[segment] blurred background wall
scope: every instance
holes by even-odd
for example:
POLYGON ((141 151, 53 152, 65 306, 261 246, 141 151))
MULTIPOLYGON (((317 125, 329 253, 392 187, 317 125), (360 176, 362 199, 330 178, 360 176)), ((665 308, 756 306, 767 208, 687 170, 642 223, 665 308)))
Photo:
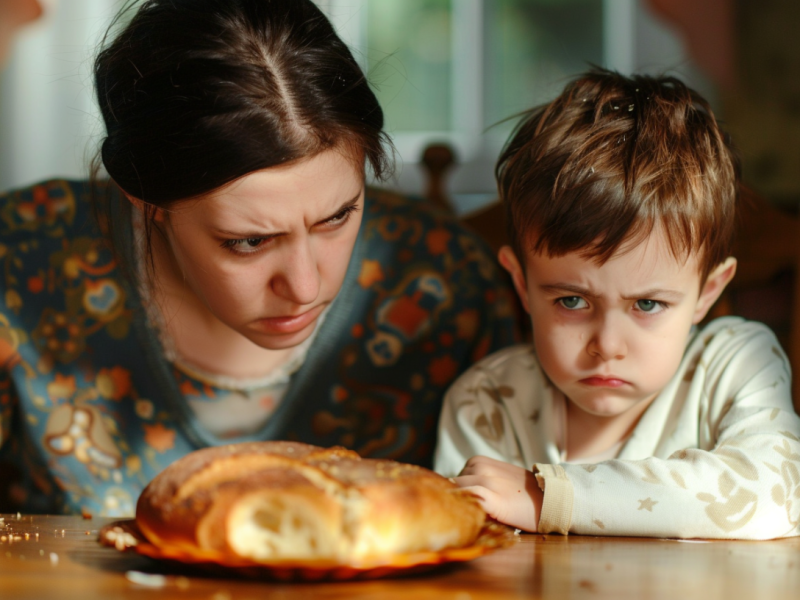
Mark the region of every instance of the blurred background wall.
MULTIPOLYGON (((119 4, 119 0, 38 0, 43 12, 36 20, 19 26, 14 35, 0 74, 0 189, 7 189, 55 176, 86 177, 88 160, 102 129, 93 101, 90 71, 91 57, 102 34, 119 4)), ((28 0, 0 0, 0 19, 8 20, 11 9, 30 2, 28 0)), ((6 37, 10 32, 0 26, 6 37)))
MULTIPOLYGON (((667 72, 682 77, 712 100, 715 106, 720 103, 719 85, 693 54, 684 20, 718 22, 720 9, 732 0, 421 0, 318 0, 367 72, 386 112, 387 126, 398 151, 398 170, 392 185, 411 192, 420 192, 424 186, 419 160, 426 145, 442 141, 454 148, 457 164, 446 184, 459 210, 466 211, 493 199, 492 165, 513 125, 513 114, 554 97, 569 78, 595 63, 624 72, 667 72), (711 20, 691 7, 698 4, 711 7, 711 20), (687 4, 675 17, 669 10, 687 4)), ((102 125, 94 106, 90 63, 106 26, 122 4, 121 0, 39 0, 44 12, 41 17, 19 29, 0 72, 0 189, 8 189, 53 176, 86 177, 88 163, 102 135, 102 125)), ((762 37, 771 42, 767 27, 762 31, 750 23, 747 38, 762 37)), ((766 146, 770 143, 743 125, 743 137, 766 146)), ((778 168, 767 158, 761 157, 759 175, 778 168)), ((750 103, 735 104, 737 115, 753 109, 750 103)), ((743 2, 748 20, 756 12, 743 2)), ((0 0, 0 4, 23 2, 28 0, 0 0)), ((700 40, 710 37, 701 30, 700 40)), ((759 5, 777 3, 760 0, 759 5)))
POLYGON ((723 111, 729 129, 742 154, 745 180, 774 205, 794 213, 800 208, 800 43, 798 39, 798 27, 800 23, 800 3, 795 0, 739 0, 735 2, 736 18, 736 85, 721 98, 723 111))

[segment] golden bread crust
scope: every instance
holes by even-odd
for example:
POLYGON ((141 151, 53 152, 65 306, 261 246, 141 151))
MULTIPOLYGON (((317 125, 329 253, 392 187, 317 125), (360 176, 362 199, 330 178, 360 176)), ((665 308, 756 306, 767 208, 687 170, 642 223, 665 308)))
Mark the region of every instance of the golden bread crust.
POLYGON ((179 550, 195 557, 224 562, 268 562, 287 559, 328 560, 349 564, 368 558, 470 545, 477 537, 487 517, 475 499, 459 490, 452 482, 427 469, 388 460, 362 459, 354 452, 338 447, 324 448, 293 442, 254 442, 201 449, 173 463, 152 481, 138 499, 136 517, 137 525, 150 542, 163 549, 179 550))

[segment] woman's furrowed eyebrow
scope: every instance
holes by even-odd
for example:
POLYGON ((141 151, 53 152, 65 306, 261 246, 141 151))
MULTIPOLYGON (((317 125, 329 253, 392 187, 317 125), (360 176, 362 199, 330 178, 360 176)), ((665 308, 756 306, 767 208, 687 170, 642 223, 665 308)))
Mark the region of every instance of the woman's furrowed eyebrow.
MULTIPOLYGON (((255 230, 245 230, 237 231, 215 228, 215 232, 219 235, 239 239, 261 238, 276 237, 283 234, 285 232, 277 231, 268 232, 264 230, 259 231, 255 230)), ((358 190, 360 191, 352 198, 346 201, 330 215, 323 218, 317 223, 323 223, 333 218, 342 212, 357 205, 362 195, 362 190, 358 190)))
POLYGON ((236 231, 220 229, 215 229, 214 231, 221 236, 239 239, 263 238, 279 236, 281 232, 269 232, 252 230, 246 231, 244 230, 240 231, 236 231))

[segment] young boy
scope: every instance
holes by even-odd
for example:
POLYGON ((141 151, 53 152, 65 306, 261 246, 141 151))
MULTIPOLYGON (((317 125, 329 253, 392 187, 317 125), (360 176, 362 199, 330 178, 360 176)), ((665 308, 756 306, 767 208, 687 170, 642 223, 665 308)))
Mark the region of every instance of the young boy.
POLYGON ((503 349, 473 366, 448 391, 441 418, 435 469, 476 494, 491 517, 526 531, 636 536, 761 539, 800 535, 800 420, 791 406, 789 364, 774 335, 764 325, 729 316, 698 326, 734 275, 737 261, 729 255, 739 185, 737 160, 705 100, 673 78, 628 77, 596 69, 571 83, 556 100, 529 113, 502 154, 496 170, 502 201, 507 202, 512 245, 501 249, 500 261, 509 272, 533 325, 533 344, 503 349))

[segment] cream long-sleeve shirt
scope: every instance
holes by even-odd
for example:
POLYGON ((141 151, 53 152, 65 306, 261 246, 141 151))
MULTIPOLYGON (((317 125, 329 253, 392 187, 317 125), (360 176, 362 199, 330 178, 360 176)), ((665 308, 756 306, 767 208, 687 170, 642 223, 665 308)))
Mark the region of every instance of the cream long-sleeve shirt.
POLYGON ((773 333, 765 325, 727 316, 693 332, 678 371, 648 408, 615 458, 594 464, 563 463, 558 432, 563 395, 548 382, 530 345, 513 346, 492 354, 463 374, 447 392, 441 416, 434 468, 447 477, 456 475, 472 455, 483 455, 533 469, 545 494, 538 531, 584 534, 692 538, 764 539, 800 535, 800 419, 791 405, 789 364, 773 333))

